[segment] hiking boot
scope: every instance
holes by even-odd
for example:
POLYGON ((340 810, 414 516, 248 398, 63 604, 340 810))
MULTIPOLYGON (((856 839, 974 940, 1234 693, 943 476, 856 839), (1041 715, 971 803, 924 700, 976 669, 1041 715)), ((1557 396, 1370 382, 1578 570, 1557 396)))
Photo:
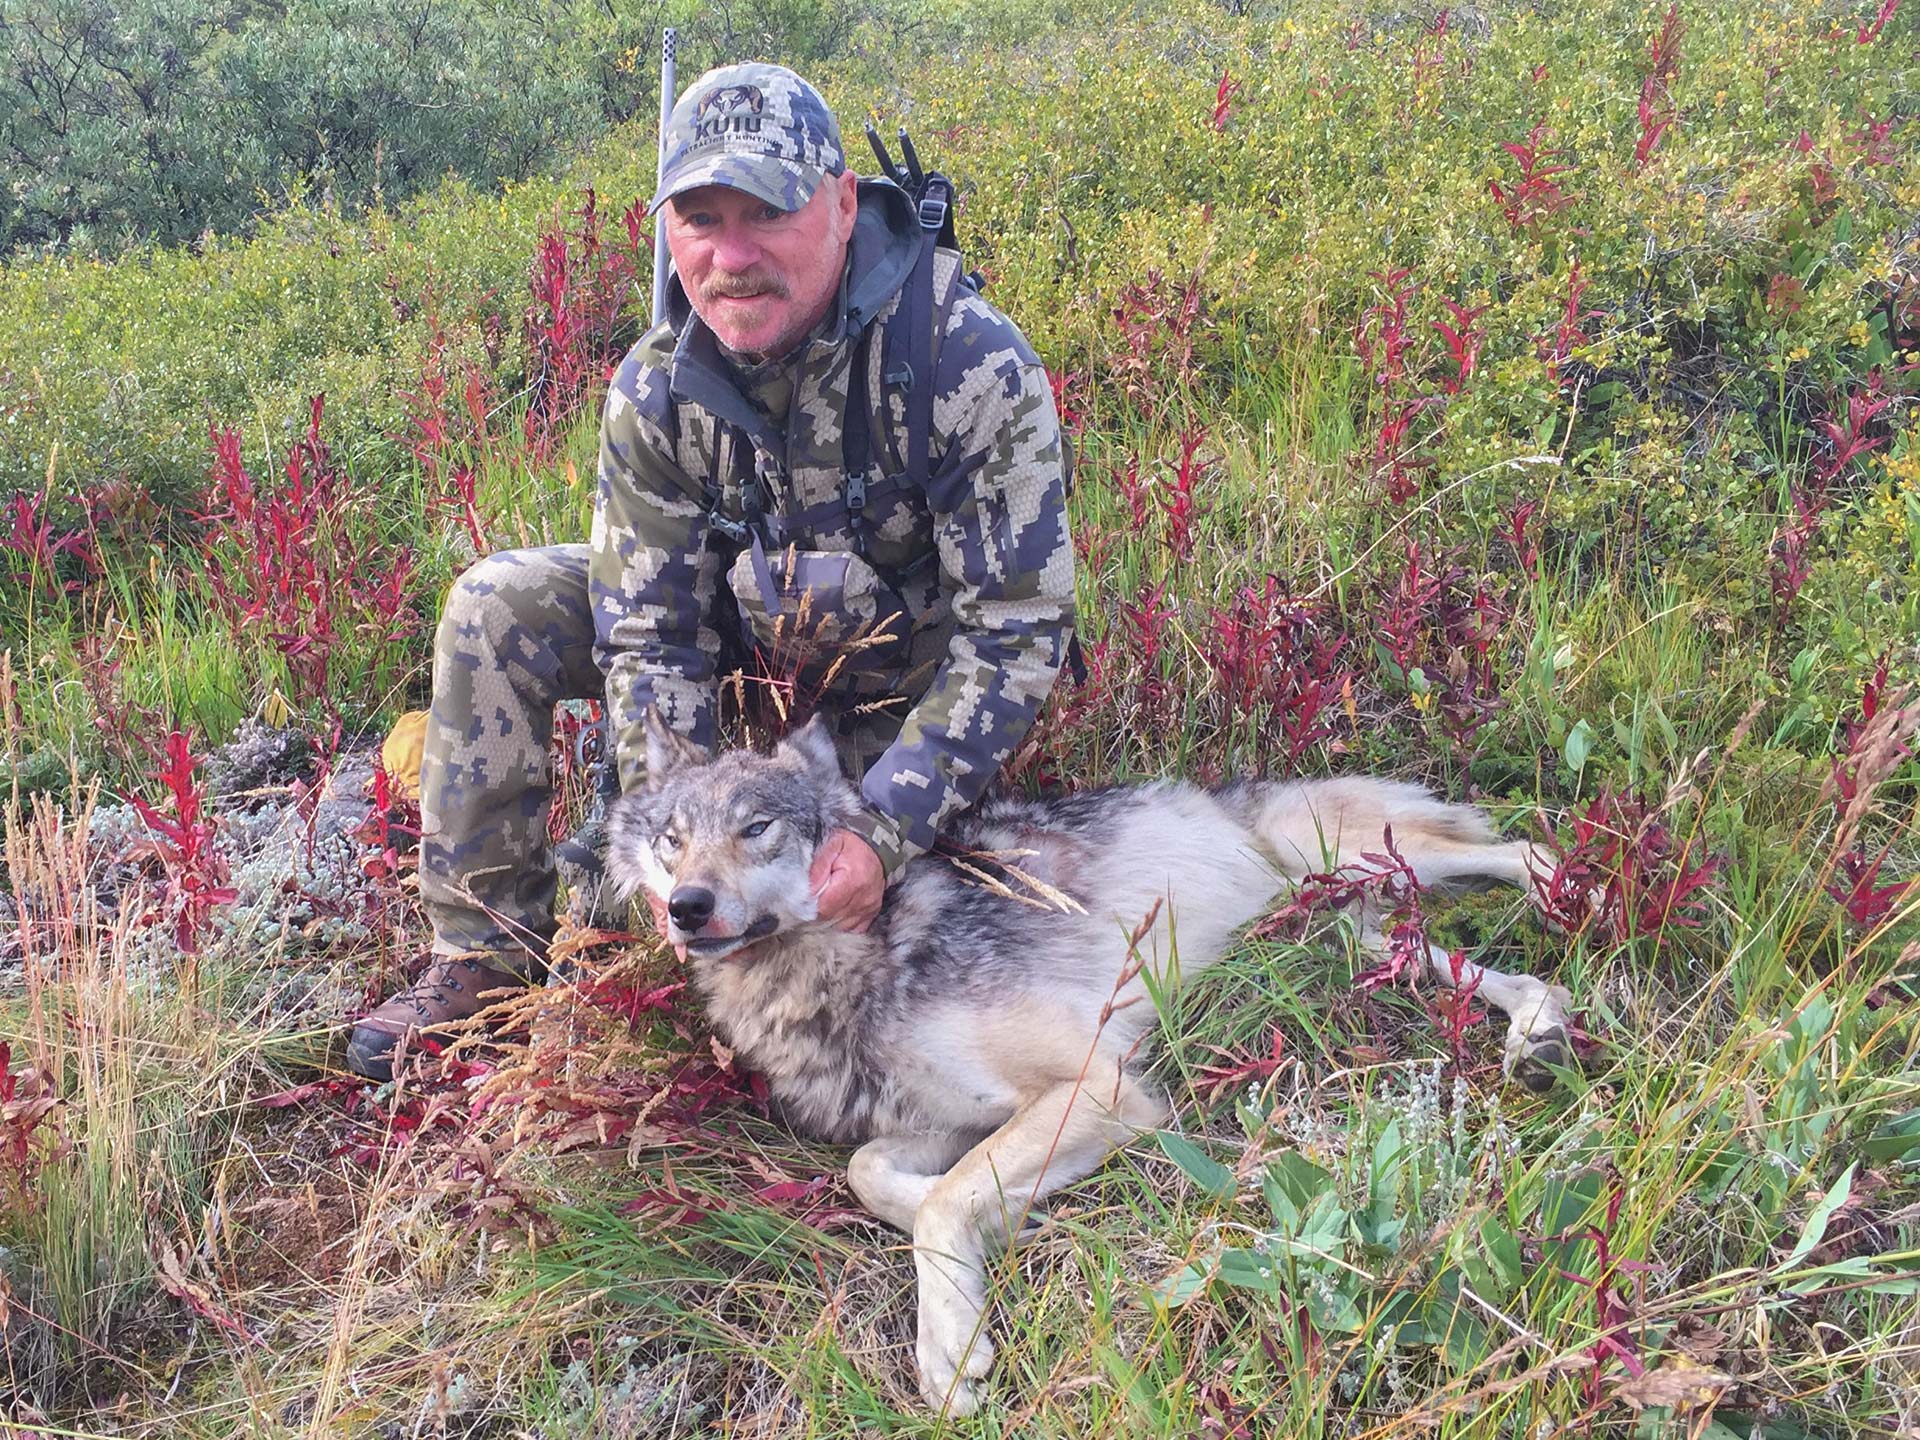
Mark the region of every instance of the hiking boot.
POLYGON ((349 1039, 346 1058, 348 1070, 379 1083, 392 1079, 392 1053, 404 1034, 410 1036, 410 1048, 423 1034, 440 1040, 439 1027, 469 1018, 495 1001, 482 998, 488 992, 508 987, 523 988, 529 983, 528 973, 510 968, 511 956, 480 953, 455 956, 436 955, 416 980, 360 1020, 349 1039))

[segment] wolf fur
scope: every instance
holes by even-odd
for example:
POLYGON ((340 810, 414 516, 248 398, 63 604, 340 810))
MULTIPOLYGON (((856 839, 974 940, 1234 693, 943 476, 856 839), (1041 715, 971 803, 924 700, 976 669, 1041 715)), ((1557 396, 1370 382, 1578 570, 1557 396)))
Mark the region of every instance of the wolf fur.
MULTIPOLYGON (((1381 850, 1386 827, 1422 885, 1488 878, 1530 889, 1549 868, 1526 842, 1500 842, 1479 810, 1443 802, 1413 784, 1362 778, 1232 784, 1212 791, 1174 780, 1041 799, 992 798, 951 828, 945 839, 1003 883, 984 884, 938 854, 910 861, 894 879, 876 922, 862 935, 819 923, 808 872, 819 843, 859 810, 824 726, 814 721, 766 755, 737 750, 708 759, 651 717, 649 725, 648 787, 618 801, 610 816, 609 877, 623 894, 647 891, 674 906, 670 938, 687 949, 691 976, 717 1032, 766 1079, 783 1120, 810 1135, 860 1147, 850 1159, 850 1186, 875 1216, 912 1236, 919 1287, 917 1357, 922 1394, 933 1407, 969 1413, 993 1354, 983 1330, 986 1251, 1005 1242, 1045 1194, 1090 1174, 1112 1150, 1167 1119, 1167 1104, 1136 1074, 1133 1061, 1156 1019, 1147 984, 1171 985, 1222 958, 1236 933, 1297 881, 1381 850)), ((1524 1074, 1567 1059, 1564 989, 1462 962, 1459 981, 1510 1016, 1506 1061, 1524 1074)), ((1456 984, 1454 961, 1436 948, 1427 958, 1439 983, 1456 984)))

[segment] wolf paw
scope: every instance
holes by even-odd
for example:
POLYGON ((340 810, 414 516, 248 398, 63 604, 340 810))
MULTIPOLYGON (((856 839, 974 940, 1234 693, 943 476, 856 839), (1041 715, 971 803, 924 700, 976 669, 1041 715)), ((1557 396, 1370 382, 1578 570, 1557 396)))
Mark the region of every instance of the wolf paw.
POLYGON ((1554 1067, 1565 1068, 1575 1065, 1576 1060, 1568 1035, 1564 1028, 1556 1025, 1526 1040, 1511 1066, 1511 1076, 1534 1094, 1545 1094, 1553 1088, 1555 1081, 1554 1067))
POLYGON ((973 1414, 979 1403, 979 1383, 991 1371, 995 1348, 984 1332, 981 1312, 962 1305, 932 1305, 922 1302, 916 1352, 922 1396, 930 1408, 958 1417, 973 1414))

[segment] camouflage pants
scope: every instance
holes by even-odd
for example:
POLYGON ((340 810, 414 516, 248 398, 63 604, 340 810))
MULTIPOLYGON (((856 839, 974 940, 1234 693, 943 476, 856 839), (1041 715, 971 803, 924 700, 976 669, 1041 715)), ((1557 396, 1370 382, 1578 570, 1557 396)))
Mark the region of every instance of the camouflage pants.
MULTIPOLYGON (((546 830, 554 790, 550 766, 555 707, 565 699, 605 699, 588 596, 588 548, 579 543, 502 552, 474 564, 451 587, 436 633, 430 711, 422 759, 420 889, 440 953, 531 951, 541 957, 554 932, 557 876, 546 830)), ((838 747, 849 775, 857 778, 891 743, 914 696, 902 694, 894 704, 850 714, 839 728, 838 747)), ((723 677, 741 667, 743 655, 730 648, 716 666, 723 677)))

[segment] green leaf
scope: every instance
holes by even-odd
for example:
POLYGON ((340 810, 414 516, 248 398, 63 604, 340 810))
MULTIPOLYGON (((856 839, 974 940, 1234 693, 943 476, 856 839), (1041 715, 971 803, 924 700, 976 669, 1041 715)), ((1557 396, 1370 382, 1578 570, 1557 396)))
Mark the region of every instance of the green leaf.
POLYGON ((1185 1137, 1172 1132, 1160 1131, 1157 1137, 1164 1152, 1187 1177, 1212 1197, 1223 1200, 1232 1197, 1237 1188, 1233 1174, 1229 1168, 1210 1158, 1185 1137))
POLYGON ((1850 1194, 1852 1179, 1858 1162, 1851 1163, 1822 1199, 1814 1207, 1793 1249, 1776 1269, 1781 1271, 1791 1269, 1820 1243, 1833 1214, 1850 1194))
POLYGON ((1574 726, 1567 736, 1563 752, 1568 767, 1577 775, 1582 772, 1591 752, 1593 737, 1593 729, 1583 717, 1574 726))
POLYGON ((1178 1308, 1204 1293, 1219 1268, 1217 1257, 1207 1257, 1190 1262, 1171 1275, 1149 1287, 1149 1293, 1168 1308, 1178 1308))
POLYGON ((1856 1289, 1866 1293, 1905 1295, 1920 1293, 1920 1270, 1877 1267, 1870 1256, 1855 1256, 1811 1270, 1786 1287, 1789 1294, 1804 1294, 1832 1284, 1854 1283, 1856 1289), (1855 1283, 1864 1280, 1872 1282, 1865 1284, 1855 1283))
MULTIPOLYGON (((1364 1328, 1364 1318, 1353 1297, 1337 1287, 1329 1292, 1310 1286, 1303 1297, 1308 1313, 1318 1328, 1327 1333, 1354 1333, 1364 1328)), ((1342 1271, 1342 1279, 1354 1284, 1356 1278, 1342 1271)))
POLYGON ((1390 1251, 1396 1247, 1405 1228, 1407 1218, 1399 1216, 1376 1217, 1371 1211, 1359 1217, 1357 1224, 1363 1238, 1369 1245, 1390 1251))
MULTIPOLYGON (((1519 1240, 1503 1225, 1490 1215, 1482 1219, 1479 1229, 1480 1249, 1499 1284, 1501 1293, 1510 1291, 1521 1283, 1525 1275, 1522 1251, 1519 1240)), ((1495 1299, 1498 1295, 1489 1295, 1484 1298, 1495 1299)))
POLYGON ((1455 1310, 1447 1319, 1447 1326, 1441 1341, 1442 1354, 1451 1368, 1457 1372, 1464 1372, 1472 1369, 1486 1359, 1488 1351, 1488 1334, 1485 1324, 1476 1317, 1461 1310, 1455 1310))
POLYGON ((1550 1180, 1547 1185, 1540 1212, 1542 1233, 1551 1239, 1578 1225, 1597 1201, 1601 1190, 1601 1177, 1593 1171, 1583 1171, 1569 1178, 1550 1180))
POLYGON ((1878 1161, 1897 1161, 1905 1159, 1920 1151, 1920 1109, 1883 1122, 1871 1135, 1861 1142, 1860 1149, 1868 1159, 1878 1161))
POLYGON ((1717 1410, 1702 1433, 1702 1440, 1760 1440, 1817 1440, 1810 1432, 1779 1417, 1758 1418, 1736 1410, 1717 1410))
POLYGON ((1262 1188, 1276 1228, 1285 1233, 1297 1233, 1301 1218, 1300 1207, 1275 1176, 1270 1168, 1263 1177, 1262 1188))
POLYGON ((1392 1200, 1397 1194, 1399 1174, 1407 1148, 1403 1140, 1397 1119, 1391 1119, 1376 1139, 1372 1150, 1369 1181, 1369 1193, 1377 1204, 1383 1198, 1389 1202, 1389 1214, 1392 1200))
POLYGON ((1216 1272, 1220 1281, 1238 1288, 1255 1290, 1270 1294, 1280 1292, 1281 1278, 1270 1257, 1259 1252, 1242 1248, 1229 1248, 1222 1251, 1216 1272))
POLYGON ((1300 1211, 1304 1211, 1319 1195, 1329 1190, 1332 1185, 1332 1176, 1328 1171, 1314 1164, 1295 1151, 1285 1151, 1271 1158, 1267 1173, 1268 1181, 1300 1211))

